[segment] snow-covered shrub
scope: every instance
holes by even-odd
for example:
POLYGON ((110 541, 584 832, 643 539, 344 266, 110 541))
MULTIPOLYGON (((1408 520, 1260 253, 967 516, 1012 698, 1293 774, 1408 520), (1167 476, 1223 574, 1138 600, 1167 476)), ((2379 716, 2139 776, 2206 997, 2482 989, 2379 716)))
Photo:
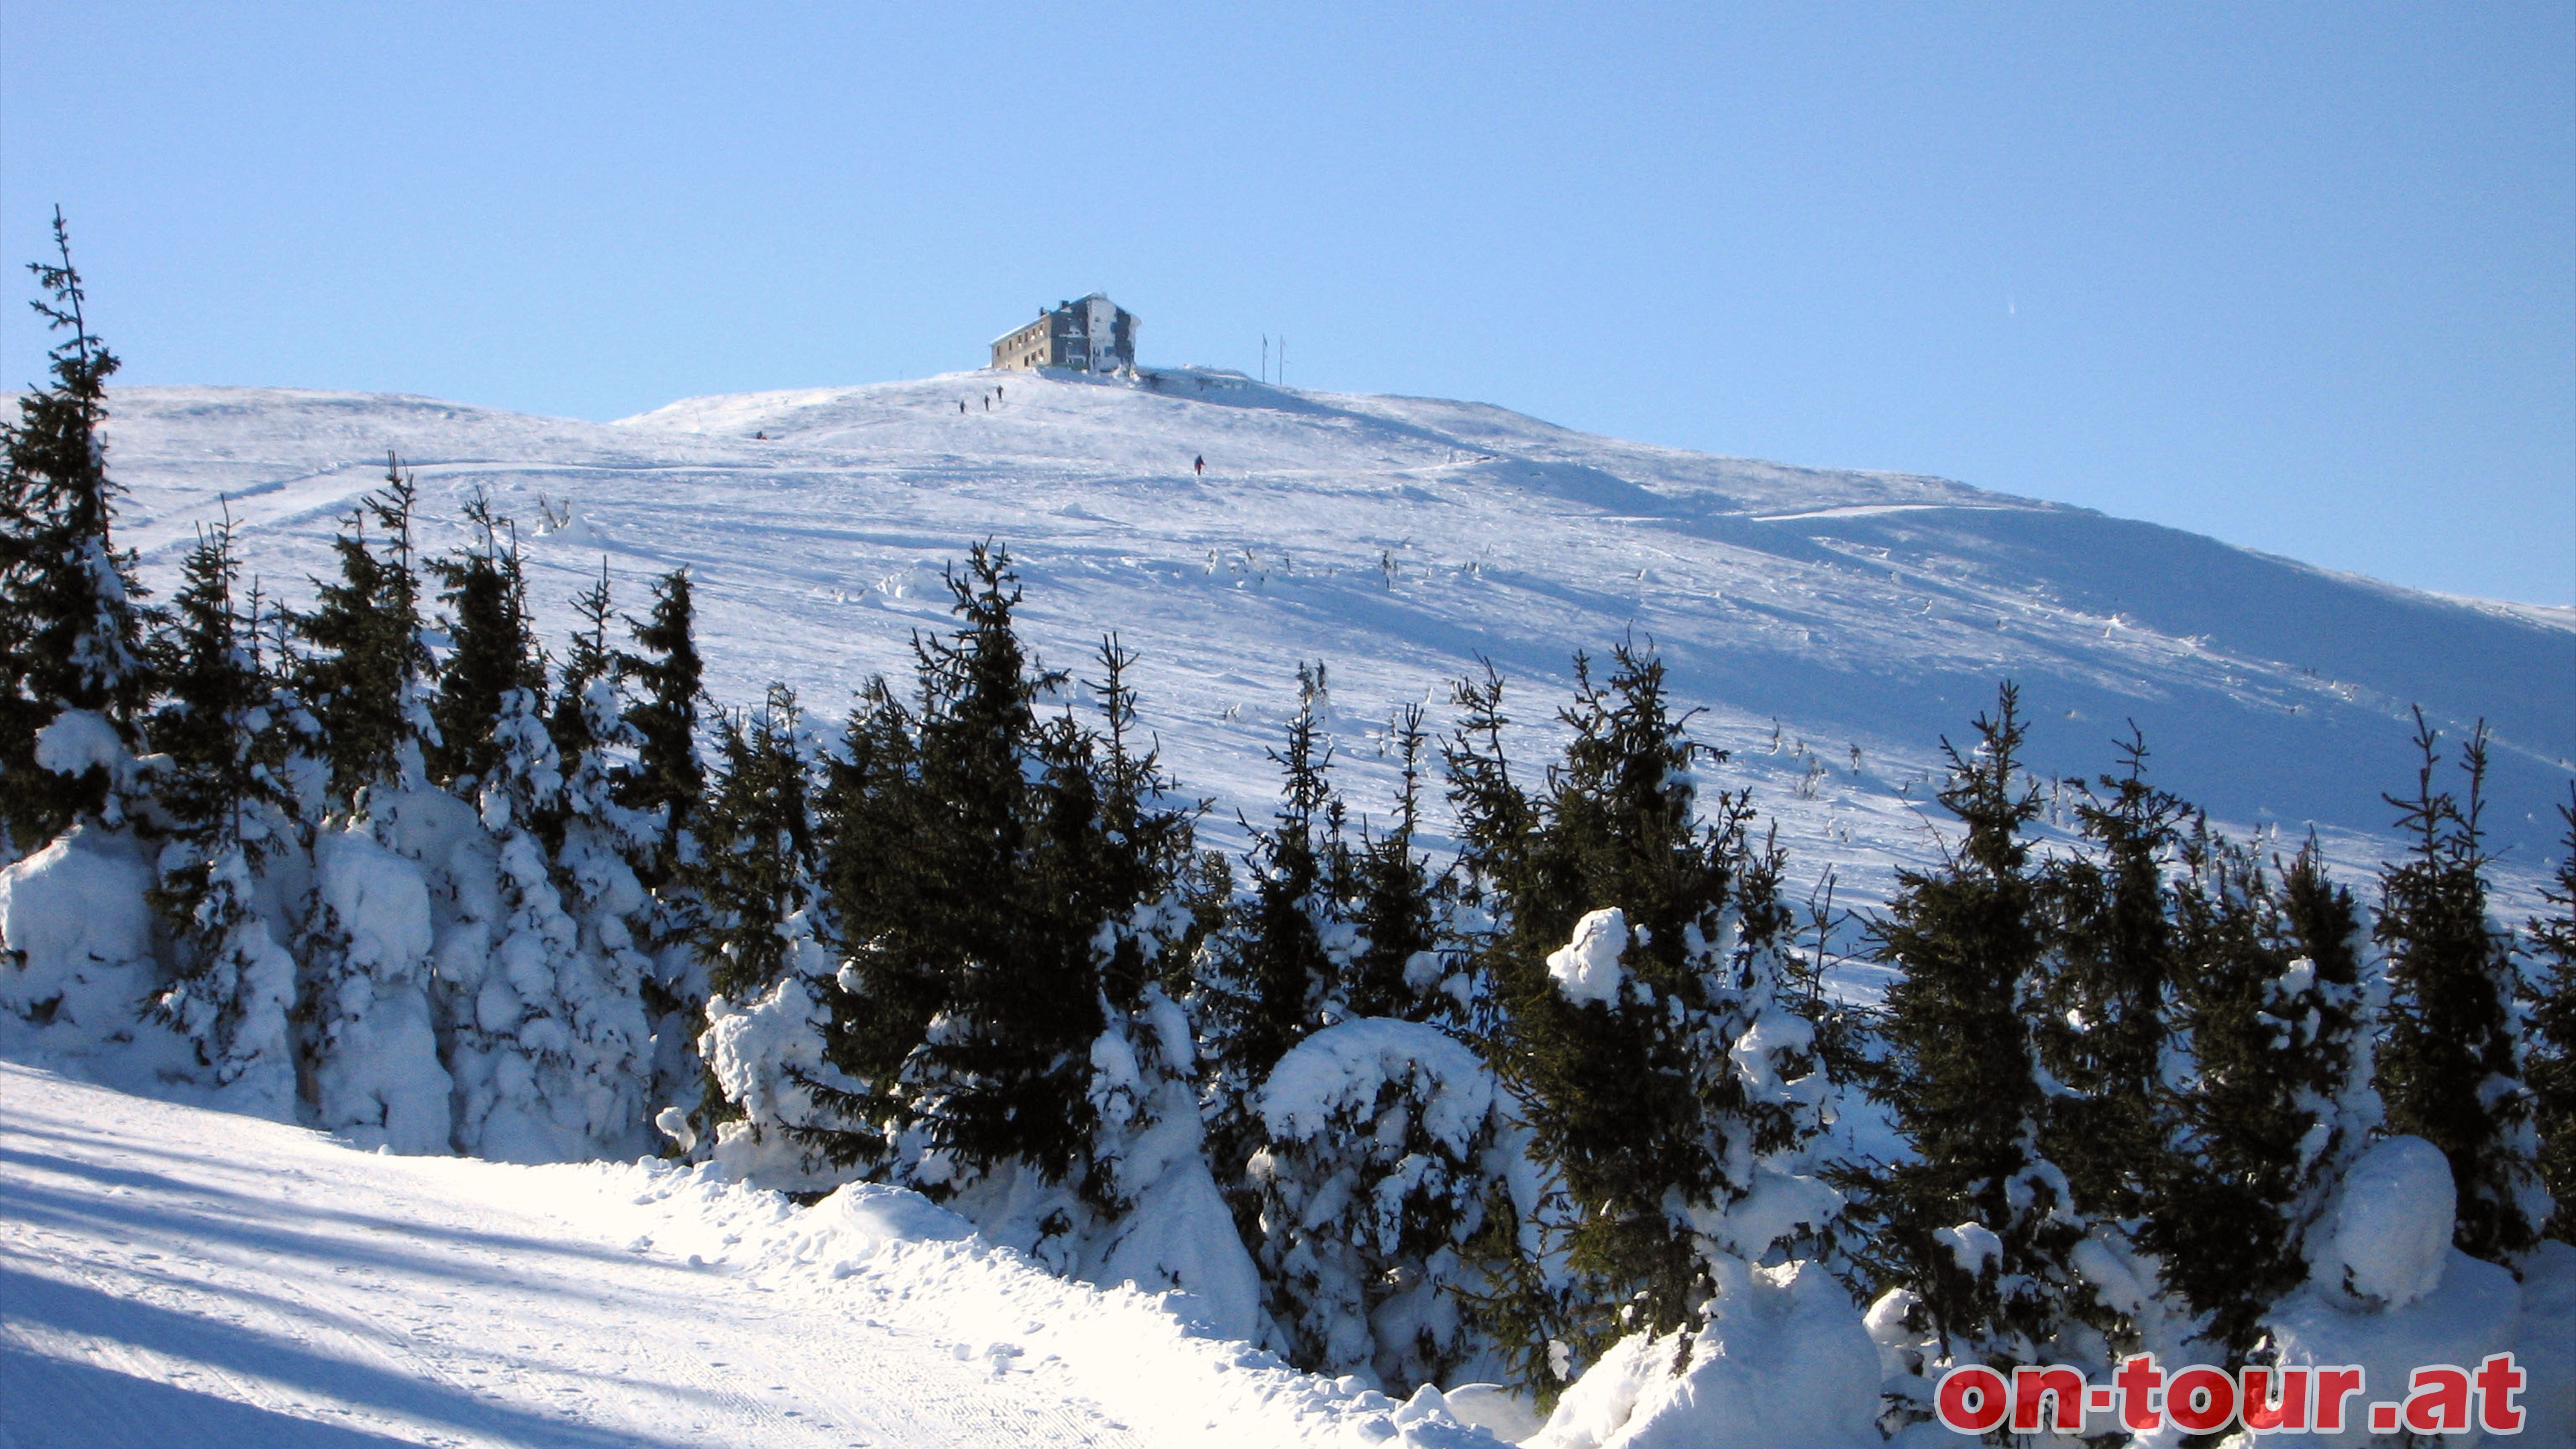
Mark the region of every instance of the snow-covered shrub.
POLYGON ((730 1177, 786 1190, 817 1191, 847 1180, 848 1173, 817 1152, 812 1135, 847 1130, 847 1118, 817 1100, 816 1088, 855 1094, 865 1085, 844 1075, 825 1058, 834 966, 811 934, 809 915, 800 911, 778 925, 784 968, 765 991, 738 1006, 721 993, 710 1000, 699 1048, 715 1088, 730 1110, 716 1125, 711 1157, 730 1177))
POLYGON ((53 1045, 59 1050, 86 1052, 133 1040, 151 998, 163 984, 153 949, 153 919, 145 900, 154 876, 138 842, 126 833, 82 824, 0 873, 0 1007, 26 1022, 58 1029, 53 1045))
POLYGON ((1720 1266, 1700 1326, 1673 1334, 1636 1333, 1612 1347, 1566 1391, 1528 1449, 1871 1449, 1882 1441, 1876 1426, 1880 1370, 1876 1351, 1844 1289, 1820 1268, 1806 1262, 1759 1269, 1737 1261, 1720 1266))
POLYGON ((289 1020, 297 995, 297 967, 292 955, 277 937, 263 909, 249 851, 236 842, 205 860, 188 860, 184 845, 176 871, 166 850, 161 870, 165 880, 184 871, 192 888, 188 925, 200 949, 192 970, 174 980, 155 1000, 160 1016, 193 1045, 221 1102, 232 1109, 278 1120, 294 1120, 296 1111, 295 1061, 289 1020))
POLYGON ((315 893, 301 941, 306 970, 299 1010, 299 1051, 310 1079, 314 1125, 402 1153, 431 1154, 451 1151, 450 1075, 439 1059, 428 996, 434 942, 429 891, 415 863, 383 845, 365 825, 321 831, 315 842, 315 893))
POLYGON ((1254 1099, 1267 1140, 1247 1166, 1258 1207, 1258 1261, 1292 1360, 1322 1373, 1363 1375, 1395 1393, 1447 1378, 1471 1350, 1456 1288, 1473 1273, 1462 1255, 1480 1230, 1493 1186, 1483 1166, 1496 1137, 1500 1093, 1491 1072, 1468 1046, 1435 1027, 1396 1019, 1362 1018, 1333 1025, 1306 1037, 1283 1056, 1254 1099))
MULTIPOLYGON (((2476 1365, 2486 1356, 2515 1348, 2520 1335, 2521 1291, 2509 1269, 2468 1256, 2452 1245, 2456 1195, 2450 1168, 2441 1150, 2420 1138, 2399 1135, 2374 1144, 2356 1160, 2309 1244, 2313 1270, 2309 1283, 2274 1306, 2266 1326, 2283 1366, 2360 1364, 2372 1389, 2382 1396, 2407 1384, 2414 1367, 2433 1364, 2476 1365)), ((2343 1434, 2318 1437, 2318 1443, 2354 1445, 2378 1442, 2359 1426, 2343 1434)))
POLYGON ((460 1151, 506 1161, 559 1161, 635 1151, 642 1146, 645 1030, 634 972, 628 963, 603 953, 566 909, 540 827, 544 814, 560 809, 561 782, 555 752, 529 690, 508 691, 492 733, 496 756, 479 786, 479 807, 470 818, 451 811, 448 829, 420 839, 421 854, 445 880, 447 903, 437 955, 449 1059, 458 1091, 456 1135, 460 1151))

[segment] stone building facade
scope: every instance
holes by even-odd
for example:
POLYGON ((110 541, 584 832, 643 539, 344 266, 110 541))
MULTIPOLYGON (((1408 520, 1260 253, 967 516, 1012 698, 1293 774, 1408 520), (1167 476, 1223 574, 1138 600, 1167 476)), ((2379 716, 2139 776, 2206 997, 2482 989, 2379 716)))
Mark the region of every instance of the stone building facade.
POLYGON ((991 368, 1027 370, 1054 367, 1096 372, 1134 373, 1136 365, 1135 340, 1138 322, 1134 315, 1117 306, 1100 292, 1040 312, 1038 318, 991 343, 991 368))

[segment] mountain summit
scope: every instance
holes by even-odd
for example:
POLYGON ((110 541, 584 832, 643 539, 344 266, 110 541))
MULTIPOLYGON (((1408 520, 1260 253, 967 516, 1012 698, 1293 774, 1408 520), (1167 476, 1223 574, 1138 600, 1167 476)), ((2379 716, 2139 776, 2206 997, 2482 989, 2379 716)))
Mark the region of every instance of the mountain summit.
POLYGON ((200 387, 119 389, 109 459, 135 500, 124 534, 165 585, 195 528, 230 507, 250 569, 292 596, 325 567, 329 533, 397 452, 420 476, 427 549, 475 489, 518 523, 549 625, 605 559, 621 585, 684 563, 696 571, 715 698, 748 702, 774 677, 828 710, 871 672, 901 673, 914 629, 945 615, 941 570, 974 539, 1006 544, 1028 585, 1030 628, 1053 660, 1072 664, 1107 630, 1137 651, 1146 715, 1187 787, 1256 813, 1273 790, 1264 753, 1293 704, 1299 660, 1326 661, 1345 768, 1383 770, 1371 733, 1402 700, 1445 708, 1445 683, 1491 662, 1514 684, 1520 722, 1545 729, 1576 649, 1651 641, 1704 736, 1728 747, 1794 844, 1918 858, 1928 843, 1914 814, 1935 749, 2012 677, 2036 720, 2031 761, 2048 774, 2094 774, 2135 721, 2162 782, 2237 824, 2377 835, 2391 818, 2380 796, 2410 780, 2409 706, 2456 734, 2481 717, 2496 731, 2489 823, 2510 867, 2542 858, 2576 752, 2576 612, 2433 597, 2152 525, 1922 476, 1794 467, 1602 439, 1485 404, 1288 390, 1215 369, 1161 369, 1126 379, 987 370, 898 383, 690 399, 611 424, 547 419, 401 396, 200 387))

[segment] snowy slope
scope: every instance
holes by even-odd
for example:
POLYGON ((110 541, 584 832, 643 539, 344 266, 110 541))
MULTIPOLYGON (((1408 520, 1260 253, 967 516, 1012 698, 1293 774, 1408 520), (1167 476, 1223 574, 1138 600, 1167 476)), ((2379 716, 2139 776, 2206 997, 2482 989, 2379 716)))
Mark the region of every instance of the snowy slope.
POLYGON ((1270 1356, 1193 1332, 1187 1302, 1070 1283, 969 1237, 965 1223, 903 1190, 855 1186, 811 1209, 668 1166, 509 1167, 470 1159, 376 1156, 296 1128, 146 1100, 0 1062, 0 1445, 8 1449, 353 1449, 374 1445, 820 1448, 824 1446, 1367 1446, 1467 1449, 1496 1442, 1455 1422, 1430 1394, 1409 1406, 1285 1370, 1270 1356))
POLYGON ((1176 370, 1138 382, 975 372, 906 383, 689 400, 616 424, 533 418, 406 397, 243 389, 143 388, 116 393, 110 462, 134 493, 125 533, 165 588, 192 530, 230 502, 255 570, 300 597, 336 518, 377 481, 388 446, 419 470, 433 549, 453 542, 455 503, 480 487, 527 528, 540 601, 555 611, 606 560, 633 602, 646 576, 685 562, 698 572, 713 692, 742 703, 779 677, 830 718, 869 671, 903 671, 911 632, 945 620, 940 571, 972 538, 997 538, 1021 561, 1033 630, 1052 663, 1072 666, 1110 628, 1141 653, 1145 710, 1187 786, 1218 801, 1213 827, 1264 809, 1275 787, 1263 755, 1292 704, 1297 660, 1329 664, 1344 781, 1361 809, 1378 809, 1387 777, 1374 732, 1400 700, 1429 701, 1445 720, 1445 683, 1489 656, 1518 686, 1519 718, 1543 724, 1564 695, 1570 651, 1634 635, 1660 648, 1703 733, 1739 753, 1720 781, 1751 784, 1798 854, 1802 880, 1840 860, 1846 892, 1877 893, 1888 861, 1921 858, 1931 846, 1918 813, 1939 738, 1958 735, 2005 675, 2024 685, 2041 769, 2095 774, 2130 719, 2145 729, 2159 778, 2238 826, 2321 827, 2348 863, 2377 860, 2387 792, 2409 784, 2408 704, 2454 730, 2483 715, 2498 732, 2491 812, 2510 882, 2543 860, 2576 754, 2576 615, 2434 597, 2233 548, 2192 534, 1914 476, 1793 468, 1617 442, 1477 404, 1280 390, 1225 373, 1176 370))

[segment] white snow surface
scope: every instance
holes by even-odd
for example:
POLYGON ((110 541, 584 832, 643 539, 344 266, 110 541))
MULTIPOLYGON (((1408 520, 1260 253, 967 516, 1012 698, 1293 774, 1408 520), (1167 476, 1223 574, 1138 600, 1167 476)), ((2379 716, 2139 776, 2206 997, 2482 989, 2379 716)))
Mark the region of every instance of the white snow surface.
POLYGON ((2432 1294, 2443 1281, 2457 1205, 2451 1170, 2439 1147, 2418 1136, 2395 1136, 2373 1144, 2358 1156, 2339 1185, 2336 1202, 2312 1252, 2314 1278, 2331 1287, 2339 1287, 2363 1303, 2403 1308, 2432 1294))
POLYGON ((426 551, 462 541, 457 506, 479 488, 520 525, 543 623, 559 638, 571 598, 607 560, 624 609, 641 611, 646 578, 681 564, 694 569, 711 694, 741 705, 782 679, 828 720, 870 672, 905 675, 913 631, 948 625, 941 569, 985 537, 1009 546, 1028 588, 1023 620, 1050 664, 1080 667, 1105 630, 1136 651, 1144 718, 1220 843, 1277 796, 1268 749, 1296 707, 1298 661, 1330 666, 1337 772, 1357 811, 1383 817, 1394 779, 1382 736, 1390 709, 1412 700, 1447 719, 1446 682, 1494 661, 1522 729, 1546 736, 1571 683, 1570 654, 1632 637, 1659 650, 1697 735, 1736 752, 1707 783, 1748 786, 1781 828, 1800 886, 1836 864, 1847 904, 1883 896, 1887 867, 1933 857, 1923 818, 1942 736, 1960 739, 2006 675, 2023 685, 2035 769, 2061 775, 2100 773, 2131 719, 2146 732, 2156 777, 2240 828, 2319 826, 2337 859, 2364 868, 2386 855, 2383 792, 2409 786, 2408 704, 2455 732, 2482 716, 2497 730, 2489 813, 2509 895, 2544 867, 2576 753, 2576 632, 2523 611, 2401 590, 2158 527, 1915 475, 1791 467, 1618 442, 1476 403, 1289 390, 1210 370, 1150 369, 1138 379, 971 372, 909 382, 693 399, 613 424, 532 417, 414 397, 275 389, 135 387, 111 394, 109 465, 131 492, 119 532, 165 595, 197 527, 231 510, 247 562, 272 592, 304 603, 336 522, 380 480, 388 447, 418 471, 426 551), (993 410, 956 408, 1000 385, 993 410))
POLYGON ((1465 1154, 1486 1126, 1497 1096, 1493 1073, 1469 1046, 1436 1027, 1396 1019, 1358 1017, 1312 1033, 1289 1050, 1276 1065, 1259 1094, 1260 1112, 1274 1141, 1307 1141, 1333 1127, 1337 1114, 1365 1116, 1378 1110, 1384 1084, 1416 1082, 1424 1100, 1420 1125, 1433 1140, 1456 1154, 1465 1154))
POLYGON ((1548 956, 1545 963, 1558 992, 1570 1002, 1615 1005, 1625 976, 1620 961, 1631 936, 1622 911, 1616 907, 1588 912, 1577 921, 1571 940, 1548 956))
POLYGON ((1739 1263, 1723 1264, 1709 1327, 1688 1342, 1686 1365, 1675 1374, 1676 1340, 1639 1334, 1622 1341, 1568 1389, 1540 1434, 1525 1442, 1533 1449, 1870 1449, 1882 1442, 1874 1422, 1879 1406, 1879 1356, 1848 1296, 1824 1271, 1808 1263, 1748 1269, 1739 1263))
POLYGON ((518 1167, 470 1159, 388 1156, 280 1124, 133 1097, 0 1062, 0 1444, 15 1449, 302 1449, 306 1446, 852 1446, 1373 1446, 1464 1449, 1498 1442, 1448 1414, 1436 1390, 1405 1403, 1285 1369, 1273 1356, 1196 1329, 1158 1294, 1094 1288, 1048 1274, 912 1192, 872 1185, 848 1186, 810 1208, 698 1171, 651 1163, 518 1167))
POLYGON ((113 725, 103 716, 90 710, 65 709, 37 733, 35 743, 35 762, 41 769, 75 776, 93 768, 113 771, 126 756, 126 747, 113 725))

